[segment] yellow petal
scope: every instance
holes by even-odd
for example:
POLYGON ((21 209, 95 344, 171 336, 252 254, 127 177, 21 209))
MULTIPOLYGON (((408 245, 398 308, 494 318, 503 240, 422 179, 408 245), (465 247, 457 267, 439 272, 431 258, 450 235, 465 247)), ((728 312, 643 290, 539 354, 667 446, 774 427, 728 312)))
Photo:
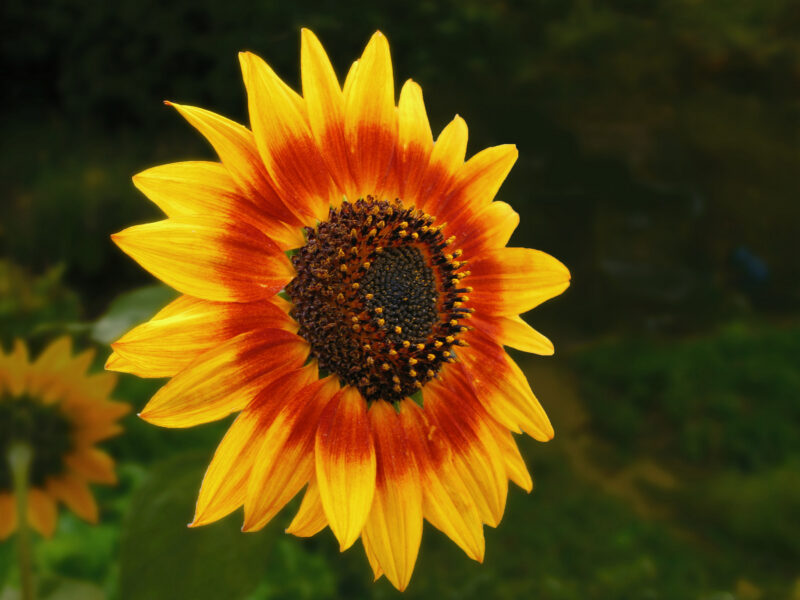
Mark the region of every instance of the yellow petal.
POLYGON ((374 500, 362 534, 365 548, 370 548, 380 569, 398 590, 403 591, 407 586, 412 574, 418 553, 422 534, 422 492, 417 465, 410 451, 404 428, 393 406, 387 402, 377 401, 372 404, 369 411, 377 460, 377 468, 374 500))
POLYGON ((7 539, 16 528, 16 523, 17 515, 15 498, 12 494, 0 492, 0 541, 7 539))
POLYGON ((453 371, 463 370, 463 378, 467 378, 477 397, 491 416, 507 428, 515 432, 522 430, 539 441, 549 441, 554 435, 552 426, 543 408, 533 393, 525 376, 516 364, 501 347, 479 330, 475 328, 465 336, 471 346, 463 348, 460 354, 464 364, 453 365, 453 371))
POLYGON ((478 309, 488 314, 516 315, 530 310, 543 302, 560 294, 570 285, 570 272, 559 260, 543 252, 527 248, 502 248, 493 251, 485 256, 470 263, 469 285, 475 289, 470 295, 470 302, 478 309))
POLYGON ((137 188, 165 212, 168 217, 206 216, 225 221, 243 221, 261 231, 276 243, 283 250, 304 245, 301 229, 296 225, 283 222, 277 214, 270 215, 264 208, 263 203, 257 204, 245 197, 224 165, 217 163, 196 161, 175 163, 154 167, 134 176, 133 181, 137 188))
POLYGON ((80 438, 78 443, 85 445, 91 445, 96 443, 121 434, 124 430, 119 424, 112 423, 94 425, 85 429, 81 430, 79 434, 80 438))
POLYGON ((356 388, 347 386, 330 403, 321 416, 315 442, 316 475, 323 507, 328 521, 343 550, 351 546, 360 534, 368 515, 373 499, 375 488, 376 458, 366 410, 366 402, 356 388))
POLYGON ((207 138, 245 197, 250 199, 255 203, 268 215, 292 225, 300 225, 301 221, 283 201, 277 193, 258 152, 253 134, 250 130, 232 121, 212 112, 194 107, 168 103, 175 108, 195 127, 207 138))
POLYGON ((65 382, 63 374, 68 373, 71 362, 72 342, 71 338, 65 336, 54 341, 44 349, 30 368, 26 392, 51 402, 55 394, 62 393, 65 382))
POLYGON ((77 515, 88 522, 95 523, 98 521, 98 508, 95 500, 85 481, 73 475, 68 474, 60 477, 52 478, 48 483, 48 487, 54 497, 60 500, 77 515))
POLYGON ((105 452, 93 447, 80 448, 65 457, 65 462, 69 468, 73 470, 76 474, 91 482, 111 485, 117 482, 116 475, 114 469, 114 460, 105 452))
POLYGON ((429 162, 419 195, 420 206, 424 210, 437 217, 439 224, 448 221, 439 214, 441 208, 439 199, 453 183, 457 170, 463 165, 467 146, 468 130, 466 123, 460 116, 456 115, 454 119, 442 130, 433 147, 429 162))
POLYGON ((231 513, 245 502, 247 482, 258 447, 259 436, 263 429, 260 416, 257 412, 244 410, 235 420, 219 445, 205 474, 198 497, 194 519, 190 525, 193 527, 207 524, 218 520, 231 513))
POLYGON ((423 100, 421 87, 409 79, 401 90, 398 106, 398 157, 396 169, 398 180, 398 195, 412 205, 419 205, 418 195, 426 173, 430 156, 433 146, 432 134, 423 100))
POLYGON ((68 363, 68 374, 71 376, 82 376, 86 373, 95 357, 96 353, 94 349, 88 349, 71 358, 71 359, 68 363))
POLYGON ((374 577, 373 581, 377 581, 384 574, 380 566, 379 561, 374 549, 367 538, 362 535, 362 544, 369 564, 373 572, 374 577))
POLYGON ((310 30, 304 28, 302 32, 301 55, 301 65, 303 93, 307 108, 310 126, 323 157, 332 176, 346 197, 355 199, 356 191, 349 165, 348 152, 344 131, 344 97, 331 63, 320 42, 310 30))
POLYGON ((275 329, 264 329, 242 334, 204 353, 174 377, 154 395, 139 416, 150 423, 164 427, 189 427, 217 420, 242 409, 254 398, 256 394, 289 370, 299 368, 305 361, 309 351, 308 342, 291 333, 275 329))
POLYGON ((270 298, 294 277, 294 270, 283 252, 261 232, 245 223, 224 223, 211 219, 196 217, 182 217, 179 221, 174 219, 131 227, 112 236, 119 247, 152 274, 180 292, 206 300, 246 302, 270 298))
POLYGON ((39 488, 31 488, 28 493, 28 520, 33 528, 46 538, 50 538, 55 531, 57 520, 57 512, 55 503, 52 498, 39 488))
POLYGON ((424 411, 412 402, 404 402, 401 406, 400 415, 407 433, 408 440, 418 464, 423 492, 423 515, 430 523, 449 537, 471 558, 479 562, 483 562, 485 547, 482 523, 475 504, 471 499, 470 493, 453 469, 451 448, 441 446, 441 436, 436 435, 435 428, 427 418, 424 411))
POLYGON ((507 474, 511 480, 515 482, 521 488, 528 492, 532 491, 533 487, 533 482, 530 474, 520 453, 512 434, 500 424, 492 423, 491 427, 494 432, 496 441, 501 451, 507 474))
POLYGON ((28 351, 27 347, 22 340, 16 339, 14 345, 12 352, 8 355, 3 355, 1 349, 0 352, 4 365, 0 372, 0 383, 5 385, 13 396, 18 396, 24 393, 31 375, 30 370, 28 351))
POLYGON ((442 221, 451 221, 466 211, 478 212, 492 201, 514 164, 518 156, 518 151, 514 145, 502 145, 484 149, 461 166, 455 174, 454 183, 447 193, 438 195, 432 209, 442 221))
POLYGON ((72 346, 72 342, 71 338, 65 336, 54 341, 45 348, 34 363, 36 368, 47 371, 59 370, 69 364, 71 358, 72 346))
POLYGON ((525 322, 522 318, 516 315, 509 316, 497 315, 490 315, 475 313, 472 324, 498 343, 507 346, 526 352, 542 355, 551 355, 555 352, 552 342, 525 322))
POLYGON ((444 233, 447 237, 454 235, 457 241, 456 245, 463 250, 464 256, 480 256, 488 250, 493 251, 507 245, 520 220, 519 214, 506 202, 496 201, 479 210, 464 209, 452 222, 447 223, 444 233))
POLYGON ((508 482, 500 450, 486 423, 490 418, 475 397, 465 377, 458 377, 455 369, 445 369, 441 375, 441 379, 430 382, 423 390, 425 410, 435 427, 434 434, 443 437, 439 444, 449 449, 454 472, 467 489, 475 504, 482 521, 495 528, 503 516, 508 487, 508 482), (459 410, 452 410, 456 405, 459 410))
POLYGON ((343 88, 343 94, 345 98, 349 96, 352 90, 353 85, 356 79, 356 75, 358 70, 359 61, 355 60, 348 71, 343 88))
POLYGON ((121 356, 115 352, 112 352, 105 364, 104 368, 111 371, 126 373, 135 373, 136 366, 129 360, 121 356))
POLYGON ((88 397, 104 399, 109 397, 108 396, 117 384, 117 376, 113 373, 92 373, 91 375, 87 375, 82 384, 81 387, 88 397))
POLYGON ((314 473, 314 449, 316 429, 322 412, 338 389, 338 380, 330 377, 302 388, 285 398, 283 405, 259 441, 260 449, 254 462, 259 467, 253 471, 248 483, 243 531, 254 531, 262 528, 305 486, 314 473))
POLYGON ((360 196, 380 193, 385 183, 395 149, 397 137, 397 123, 392 66, 388 43, 383 33, 375 32, 365 49, 351 80, 349 76, 345 84, 345 133, 350 151, 350 163, 360 196))
POLYGON ((313 473, 300 506, 296 515, 288 527, 285 532, 300 537, 310 537, 316 534, 327 526, 328 522, 323 509, 315 474, 313 473))
POLYGON ((162 311, 150 321, 135 328, 111 345, 115 351, 133 365, 125 370, 143 377, 170 377, 175 375, 203 353, 240 334, 260 328, 279 328, 296 333, 297 325, 286 312, 270 301, 243 303, 220 303, 184 296, 172 302, 168 307, 169 312, 162 311))
POLYGON ((464 163, 468 138, 468 128, 466 122, 457 114, 453 119, 442 131, 433 146, 431 157, 431 168, 439 168, 447 174, 451 174, 464 163))
POLYGON ((303 101, 287 87, 265 62, 251 53, 240 53, 240 60, 248 97, 248 105, 251 123, 259 153, 279 195, 307 222, 313 223, 313 219, 322 220, 326 218, 330 202, 342 193, 336 188, 309 126, 303 101))

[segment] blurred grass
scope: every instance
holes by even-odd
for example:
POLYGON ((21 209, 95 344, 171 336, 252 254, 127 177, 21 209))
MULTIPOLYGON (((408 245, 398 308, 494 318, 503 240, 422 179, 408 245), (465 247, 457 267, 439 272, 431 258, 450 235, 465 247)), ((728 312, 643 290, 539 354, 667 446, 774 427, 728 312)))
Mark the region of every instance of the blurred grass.
POLYGON ((776 587, 765 597, 789 597, 790 582, 797 577, 800 554, 800 482, 798 437, 800 376, 795 364, 800 347, 800 327, 796 324, 735 323, 712 334, 675 341, 632 339, 599 343, 577 352, 572 360, 584 407, 589 418, 584 426, 594 440, 592 455, 597 468, 618 474, 645 460, 670 474, 666 484, 643 480, 641 488, 653 509, 659 509, 673 529, 710 554, 725 556, 731 573, 748 574, 752 581, 776 587))
POLYGON ((800 438, 796 435, 800 412, 797 393, 800 388, 800 370, 796 369, 800 348, 800 327, 792 323, 781 326, 730 324, 716 334, 674 342, 649 339, 633 339, 602 343, 579 354, 575 359, 585 405, 591 415, 591 425, 600 436, 614 440, 614 451, 620 459, 632 454, 647 455, 673 466, 684 464, 708 469, 733 468, 746 472, 779 464, 800 453, 800 438))

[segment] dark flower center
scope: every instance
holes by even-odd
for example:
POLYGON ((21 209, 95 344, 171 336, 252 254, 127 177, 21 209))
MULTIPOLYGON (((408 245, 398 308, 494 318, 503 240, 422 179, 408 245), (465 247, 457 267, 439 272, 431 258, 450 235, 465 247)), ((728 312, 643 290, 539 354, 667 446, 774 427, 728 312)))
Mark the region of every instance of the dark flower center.
POLYGON ((21 442, 30 445, 33 455, 29 476, 30 484, 37 487, 43 486, 49 477, 61 474, 64 470, 64 458, 73 448, 72 425, 56 404, 45 404, 32 400, 26 396, 16 397, 2 396, 0 400, 0 464, 0 491, 11 490, 13 485, 9 466, 6 457, 12 444, 21 442))
POLYGON ((374 312, 377 308, 382 308, 388 338, 398 344, 407 339, 413 343, 422 342, 427 338, 438 320, 437 301, 438 297, 434 271, 427 263, 419 248, 413 246, 387 247, 376 258, 370 268, 361 279, 360 291, 367 311, 374 312), (400 327, 401 333, 394 332, 396 327, 400 327))
POLYGON ((315 228, 306 228, 307 243, 291 257, 298 276, 285 288, 294 304, 291 314, 300 324, 299 334, 307 340, 321 368, 337 374, 343 382, 357 387, 368 401, 382 400, 394 402, 413 394, 434 377, 444 363, 455 360, 453 346, 464 343, 457 337, 467 329, 461 322, 470 312, 463 304, 470 289, 462 286, 465 262, 457 260, 461 251, 448 252, 453 239, 444 239, 433 218, 417 210, 403 207, 399 199, 392 202, 367 197, 331 210, 327 219, 315 228))

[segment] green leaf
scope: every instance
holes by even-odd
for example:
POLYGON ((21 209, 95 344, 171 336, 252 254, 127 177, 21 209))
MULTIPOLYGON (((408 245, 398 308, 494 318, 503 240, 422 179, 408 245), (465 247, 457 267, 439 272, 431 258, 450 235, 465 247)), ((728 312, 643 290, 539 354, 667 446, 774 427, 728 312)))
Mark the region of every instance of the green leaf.
POLYGON ((12 565, 16 565, 16 555, 14 545, 16 538, 12 537, 0 543, 0 589, 1 591, 11 571, 12 565))
POLYGON ((106 595, 103 590, 94 583, 75 580, 61 579, 59 578, 52 581, 46 590, 40 588, 38 597, 42 600, 106 600, 106 595))
POLYGON ((68 511, 63 511, 59 517, 58 534, 44 543, 37 544, 35 548, 35 573, 56 573, 71 580, 81 580, 102 581, 107 575, 110 569, 108 558, 115 552, 118 545, 119 535, 118 527, 104 519, 98 524, 89 524, 68 511))
POLYGON ((207 453, 190 452, 161 463, 133 497, 121 541, 119 589, 119 600, 172 600, 176 598, 189 598, 195 600, 243 599, 256 588, 265 574, 274 535, 269 533, 241 533, 241 516, 233 515, 219 522, 199 528, 188 528, 187 524, 192 518, 198 490, 209 459, 207 453))
MULTIPOLYGON (((94 583, 67 579, 55 576, 47 576, 37 581, 36 597, 40 600, 105 600, 106 596, 103 590, 94 583)), ((21 592, 17 589, 9 587, 0 594, 0 600, 22 600, 21 592)))
POLYGON ((112 302, 108 310, 94 325, 92 329, 92 338, 101 344, 108 344, 112 342, 134 326, 147 320, 177 296, 177 292, 163 285, 153 285, 140 288, 120 295, 112 302))

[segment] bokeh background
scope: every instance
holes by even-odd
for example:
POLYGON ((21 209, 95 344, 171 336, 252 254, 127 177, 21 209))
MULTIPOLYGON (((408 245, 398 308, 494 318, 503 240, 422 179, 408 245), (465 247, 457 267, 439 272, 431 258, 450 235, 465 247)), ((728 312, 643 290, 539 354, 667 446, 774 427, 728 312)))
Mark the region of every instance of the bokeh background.
MULTIPOLYGON (((800 5, 794 0, 612 0, 464 0, 381 3, 192 0, 161 3, 139 0, 100 2, 4 0, 0 15, 3 76, 0 125, 0 338, 6 349, 19 336, 38 349, 63 332, 75 336, 77 347, 98 347, 98 370, 115 336, 154 313, 172 295, 112 245, 108 235, 130 225, 160 219, 158 211, 131 185, 130 175, 159 163, 215 157, 200 136, 161 100, 201 105, 246 123, 246 100, 235 53, 246 48, 262 56, 289 82, 299 89, 299 28, 316 30, 341 75, 377 28, 391 40, 397 85, 410 76, 421 84, 435 131, 458 113, 470 124, 469 154, 498 143, 517 143, 521 157, 500 193, 523 217, 512 243, 540 248, 564 260, 574 275, 571 289, 526 317, 557 344, 554 358, 517 356, 554 423, 557 438, 548 444, 520 441, 537 486, 531 496, 512 487, 504 521, 497 530, 488 529, 485 565, 474 564, 440 533, 426 526, 421 555, 406 598, 668 599, 741 600, 800 598, 800 226, 800 5)), ((201 530, 186 530, 204 468, 228 422, 187 430, 160 430, 129 416, 125 435, 105 445, 120 462, 120 486, 98 490, 103 523, 92 527, 63 512, 55 539, 37 542, 36 567, 46 589, 70 579, 79 599, 307 599, 398 597, 385 579, 375 585, 359 545, 340 556, 330 531, 306 541, 284 536, 289 510, 258 534, 240 534, 238 514, 201 530)), ((123 376, 114 395, 139 409, 162 382, 123 376)), ((0 546, 0 581, 15 586, 11 543, 0 546)))

